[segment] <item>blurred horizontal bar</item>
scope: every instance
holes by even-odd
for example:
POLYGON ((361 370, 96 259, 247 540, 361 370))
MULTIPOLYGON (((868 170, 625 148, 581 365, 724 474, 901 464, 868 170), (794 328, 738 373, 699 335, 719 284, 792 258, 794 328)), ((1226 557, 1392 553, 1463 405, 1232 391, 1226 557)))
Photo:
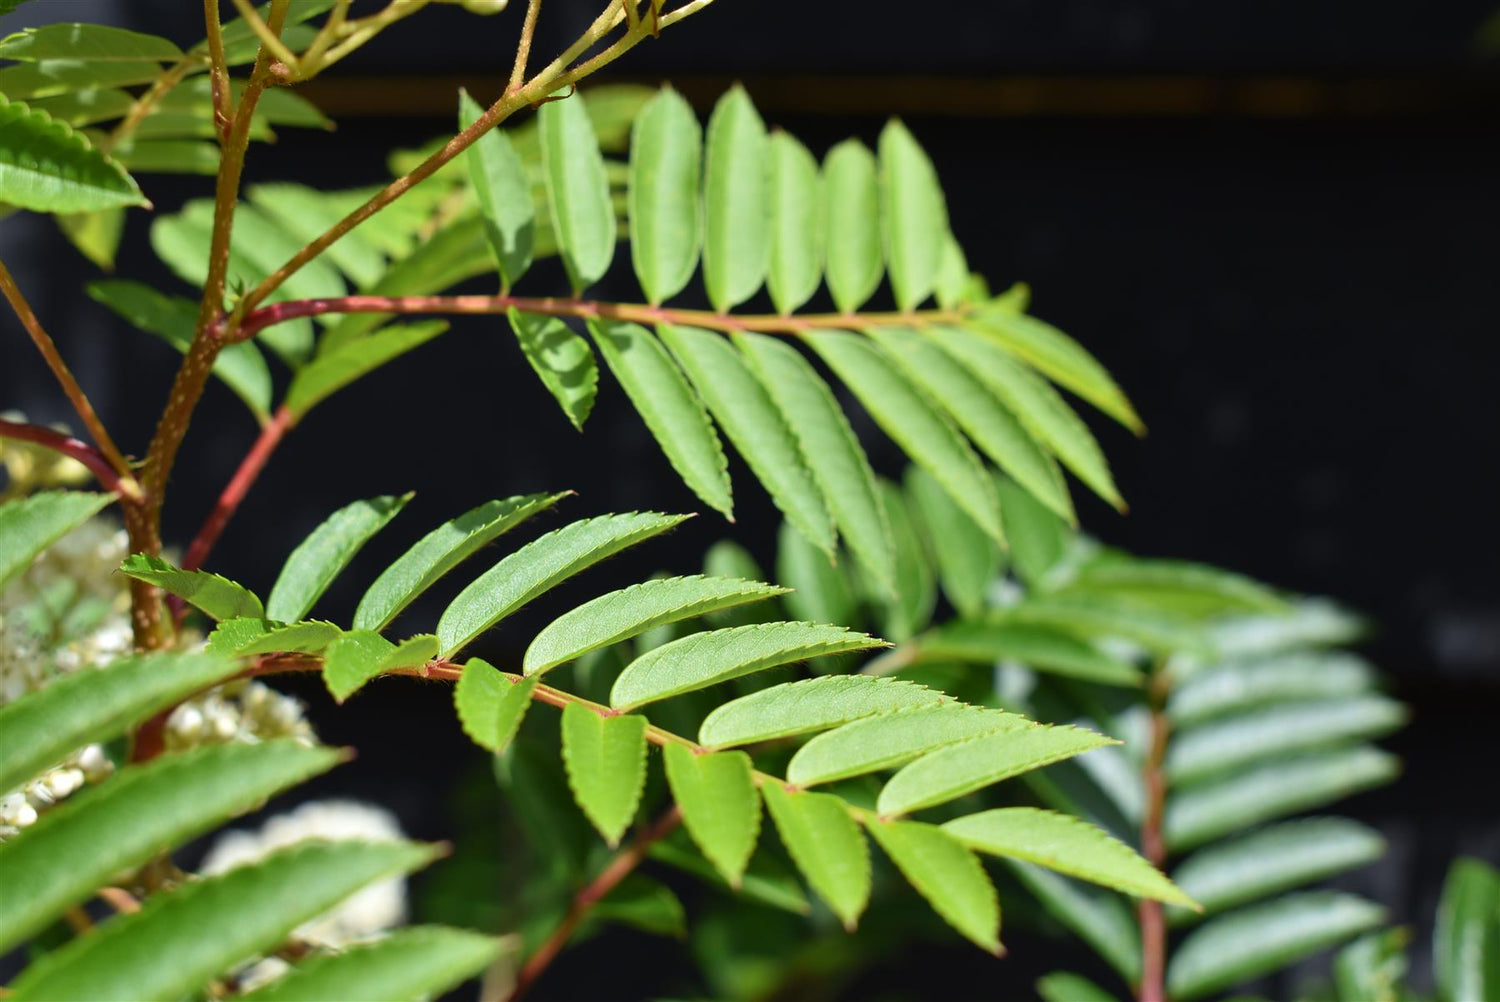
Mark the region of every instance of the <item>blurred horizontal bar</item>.
MULTIPOLYGON (((707 106, 736 80, 745 84, 763 111, 815 115, 927 115, 972 118, 1180 118, 1213 117, 1272 118, 1357 118, 1443 114, 1500 114, 1500 78, 1492 74, 1325 78, 1289 75, 1222 76, 1189 74, 1125 76, 1049 75, 987 77, 874 75, 868 76, 764 75, 737 78, 726 75, 682 74, 671 77, 672 84, 696 105, 707 106)), ((482 100, 496 97, 503 83, 500 77, 479 75, 318 78, 297 89, 332 116, 452 117, 456 91, 463 86, 482 100)), ((601 74, 600 82, 658 84, 661 78, 601 74)))

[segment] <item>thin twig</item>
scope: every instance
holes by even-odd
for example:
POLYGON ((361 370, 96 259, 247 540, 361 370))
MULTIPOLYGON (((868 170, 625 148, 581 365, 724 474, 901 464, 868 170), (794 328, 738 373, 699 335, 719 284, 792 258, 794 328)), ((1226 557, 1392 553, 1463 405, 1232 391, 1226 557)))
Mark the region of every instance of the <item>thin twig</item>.
POLYGON ((204 11, 207 43, 210 61, 211 95, 215 132, 222 146, 228 142, 231 130, 233 93, 229 76, 222 35, 222 26, 218 0, 204 0, 204 11))
POLYGON ((511 309, 554 316, 624 320, 650 325, 662 323, 704 327, 717 330, 774 333, 796 333, 810 329, 855 329, 885 325, 919 326, 961 322, 967 314, 964 308, 903 312, 875 312, 851 314, 762 315, 737 315, 647 305, 555 297, 484 296, 480 295, 392 297, 368 295, 318 299, 292 300, 268 305, 248 314, 228 341, 245 341, 268 327, 297 318, 347 313, 467 315, 504 313, 511 309))
POLYGON ((293 414, 283 406, 276 411, 242 461, 231 479, 224 489, 210 514, 190 544, 182 564, 184 569, 191 570, 202 567, 209 553, 248 491, 291 426, 293 414))
POLYGON ((651 846, 674 830, 681 821, 681 810, 674 804, 658 820, 642 831, 626 849, 620 851, 596 877, 576 894, 566 914, 556 929, 527 960, 519 973, 507 1002, 518 1002, 536 982, 571 938, 590 911, 645 859, 651 846))
POLYGON ((131 468, 117 447, 90 402, 22 293, 4 262, 0 260, 0 290, 25 328, 94 440, 99 450, 121 477, 132 477, 131 468))
POLYGON ((277 16, 274 6, 271 12, 271 23, 262 20, 252 3, 247 0, 232 0, 244 21, 261 42, 261 46, 295 74, 298 67, 298 57, 280 39, 281 24, 277 22, 277 16))
POLYGON ((507 88, 507 93, 518 91, 522 85, 542 0, 529 0, 518 44, 512 72, 507 88))
POLYGON ((141 906, 138 900, 126 890, 116 887, 109 886, 101 888, 97 891, 97 896, 108 904, 117 912, 123 914, 133 914, 139 911, 141 906))
POLYGON ((121 478, 100 451, 87 443, 60 432, 40 426, 0 419, 0 437, 30 442, 73 459, 88 469, 104 487, 133 501, 140 499, 139 485, 131 478, 121 478))
MULTIPOLYGON (((1170 678, 1160 665, 1151 680, 1148 692, 1150 703, 1150 744, 1143 770, 1146 798, 1141 834, 1142 852, 1146 859, 1160 870, 1168 857, 1163 834, 1166 783, 1164 765, 1170 729, 1165 707, 1170 678)), ((1141 932, 1142 958, 1141 980, 1137 992, 1139 1002, 1165 1002, 1165 977, 1167 942, 1164 908, 1159 901, 1143 899, 1138 906, 1138 920, 1141 932)))

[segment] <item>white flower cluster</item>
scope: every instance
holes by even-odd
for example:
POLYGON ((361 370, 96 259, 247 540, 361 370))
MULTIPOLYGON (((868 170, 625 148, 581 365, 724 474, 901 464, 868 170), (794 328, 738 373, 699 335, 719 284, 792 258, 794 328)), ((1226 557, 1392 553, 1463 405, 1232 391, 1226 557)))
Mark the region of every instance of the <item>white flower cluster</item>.
POLYGON ((315 742, 316 736, 305 717, 303 702, 256 681, 241 679, 215 688, 199 697, 180 704, 167 720, 165 738, 168 749, 178 751, 209 744, 251 743, 274 738, 289 737, 309 745, 315 742))
POLYGON ((38 811, 73 794, 87 783, 97 782, 107 777, 113 770, 113 765, 100 745, 88 745, 71 755, 66 761, 26 784, 19 790, 0 797, 0 840, 13 836, 36 821, 38 817, 38 811))
MULTIPOLYGON (((125 613, 128 600, 123 585, 114 572, 126 555, 128 544, 125 533, 105 519, 94 519, 65 536, 41 555, 32 566, 0 592, 0 706, 40 688, 62 673, 105 666, 131 651, 132 635, 125 613), (103 603, 106 610, 93 629, 66 642, 56 643, 31 612, 59 591, 67 598, 63 610, 51 610, 57 620, 85 599, 103 603)), ((89 745, 74 752, 68 759, 14 791, 0 794, 0 841, 35 823, 40 810, 68 797, 86 784, 104 779, 114 768, 100 745, 89 745)))
MULTIPOLYGON (((395 841, 404 837, 395 816, 378 806, 350 800, 309 801, 287 813, 271 817, 259 831, 232 830, 221 835, 212 846, 199 869, 205 877, 258 861, 278 849, 311 839, 331 841, 395 841)), ((336 949, 377 936, 407 921, 405 881, 399 877, 366 886, 332 910, 300 926, 292 936, 314 948, 336 949)), ((274 956, 250 963, 234 979, 240 990, 250 990, 277 978, 290 967, 274 956)))

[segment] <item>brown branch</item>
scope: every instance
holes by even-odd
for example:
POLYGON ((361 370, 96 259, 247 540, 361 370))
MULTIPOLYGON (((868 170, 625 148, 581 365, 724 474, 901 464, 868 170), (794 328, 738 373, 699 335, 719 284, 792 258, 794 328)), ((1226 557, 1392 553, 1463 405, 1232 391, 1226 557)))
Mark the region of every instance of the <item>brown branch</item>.
POLYGON ((30 442, 73 459, 87 468, 104 487, 130 500, 139 500, 139 487, 131 477, 127 482, 122 479, 99 450, 85 442, 49 428, 0 419, 0 437, 30 442))
MULTIPOLYGON (((1168 688, 1168 674, 1159 666, 1150 684, 1149 697, 1151 706, 1150 729, 1150 745, 1143 771, 1146 799, 1141 835, 1142 851, 1146 859, 1160 870, 1168 856, 1163 835, 1163 821, 1166 792, 1164 765, 1171 725, 1164 710, 1168 688)), ((1167 950, 1167 933, 1163 905, 1158 901, 1142 899, 1138 908, 1142 947, 1142 971, 1137 993, 1139 1002, 1166 1002, 1165 977, 1167 950)))
POLYGON ((4 262, 0 260, 0 290, 25 328, 94 440, 100 452, 119 475, 134 482, 130 467, 112 439, 90 402, 22 293, 4 262))
POLYGON ((234 342, 249 339, 268 327, 297 318, 346 313, 375 313, 417 315, 465 315, 505 313, 510 309, 561 317, 616 319, 651 325, 663 323, 702 327, 726 331, 750 331, 770 333, 794 333, 817 328, 847 329, 883 325, 919 325, 961 322, 967 314, 964 309, 846 314, 772 315, 734 315, 704 311, 555 297, 484 296, 480 295, 392 297, 371 295, 359 295, 333 298, 296 300, 267 305, 248 314, 229 340, 234 342))
POLYGON ((674 804, 659 819, 642 831, 626 849, 620 851, 596 877, 576 894, 567 912, 555 931, 543 942, 522 967, 507 1002, 518 1002, 528 992, 571 938, 590 911, 644 860, 650 847, 675 829, 681 821, 681 810, 674 804))

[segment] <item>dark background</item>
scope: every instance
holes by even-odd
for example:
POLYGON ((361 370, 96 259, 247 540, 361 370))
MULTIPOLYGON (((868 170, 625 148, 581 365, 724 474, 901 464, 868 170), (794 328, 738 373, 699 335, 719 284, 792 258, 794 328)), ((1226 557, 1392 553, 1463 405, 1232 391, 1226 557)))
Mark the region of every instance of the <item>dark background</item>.
MULTIPOLYGON (((1500 823, 1493 792, 1500 665, 1496 459, 1495 235, 1500 224, 1500 83, 1483 43, 1491 2, 1090 0, 721 2, 626 56, 605 79, 672 80, 705 108, 731 79, 743 79, 765 115, 821 151, 850 133, 872 142, 886 114, 900 112, 933 156, 946 187, 956 235, 993 286, 1031 282, 1034 312, 1080 338, 1122 382, 1152 430, 1143 441, 1092 418, 1132 509, 1127 518, 1085 501, 1083 523, 1101 538, 1142 553, 1220 563, 1290 589, 1332 596, 1369 615, 1377 629, 1365 647, 1415 713, 1411 727, 1387 743, 1407 760, 1402 781, 1339 807, 1378 826, 1393 843, 1387 860, 1347 884, 1382 901, 1425 942, 1443 871, 1457 851, 1500 862, 1500 823)), ((253 586, 268 586, 290 544, 333 509, 356 498, 420 487, 419 497, 331 595, 329 614, 347 613, 364 581, 427 527, 492 495, 575 487, 565 517, 638 507, 697 508, 609 380, 580 440, 523 365, 502 325, 484 318, 455 322, 454 332, 339 396, 294 433, 259 481, 211 564, 253 586)), ((507 72, 520 9, 483 21, 442 9, 424 12, 306 91, 341 123, 335 135, 283 129, 276 146, 253 146, 248 177, 347 187, 384 178, 384 152, 447 130, 457 82, 493 96, 507 72)), ((44 219, 21 215, 0 223, 0 251, 126 450, 143 450, 176 362, 172 352, 123 327, 78 291, 93 272, 44 219)), ((395 806, 414 835, 449 836, 441 778, 472 763, 441 689, 374 690, 335 714, 313 688, 306 691, 325 739, 358 743, 362 757, 325 786, 395 806)), ((255 434, 235 399, 214 385, 184 450, 167 519, 168 539, 185 543, 255 434)), ((736 468, 738 525, 707 515, 644 554, 591 576, 575 599, 659 566, 691 571, 707 543, 729 532, 768 559, 775 516, 750 476, 736 468)), ((186 45, 201 36, 196 4, 183 0, 36 0, 0 21, 0 32, 55 19, 101 21, 163 33, 186 45)), ((0 403, 46 421, 70 417, 12 317, 0 317, 0 403)), ((1015 945, 1006 975, 957 950, 925 956, 954 979, 1019 992, 1045 964, 1015 945)), ((146 214, 132 214, 118 272, 185 292, 149 254, 146 214)), ((555 53, 592 15, 594 3, 553 0, 544 8, 537 52, 555 53)), ((678 962, 676 947, 625 935, 584 947, 606 963, 620 954, 678 962)), ((146 188, 160 210, 211 191, 209 180, 147 177, 146 188)), ((900 472, 899 453, 866 425, 860 431, 884 473, 900 472)), ((537 996, 587 997, 589 982, 562 974, 537 996)), ((599 297, 633 295, 620 273, 599 297)))

